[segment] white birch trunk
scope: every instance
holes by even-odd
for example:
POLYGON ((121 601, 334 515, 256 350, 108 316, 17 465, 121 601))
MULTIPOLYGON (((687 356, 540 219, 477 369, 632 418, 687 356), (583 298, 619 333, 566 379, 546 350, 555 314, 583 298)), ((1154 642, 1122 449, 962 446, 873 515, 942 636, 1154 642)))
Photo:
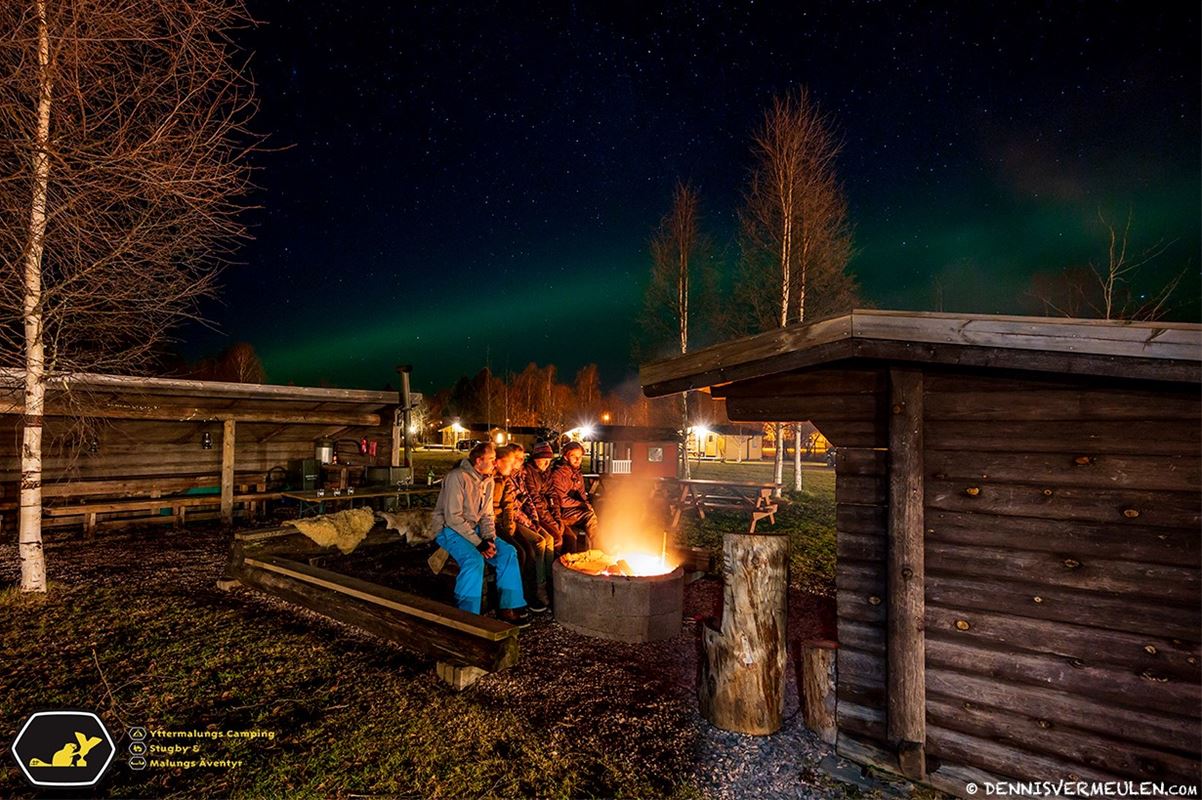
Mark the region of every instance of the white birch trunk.
POLYGON ((794 425, 794 492, 801 492, 803 487, 802 466, 802 437, 800 425, 794 425))
POLYGON ((777 485, 774 491, 775 497, 780 497, 782 493, 784 456, 785 447, 783 439, 783 423, 773 423, 774 427, 775 454, 774 461, 774 481, 777 485))
POLYGON ((46 573, 41 526, 42 443, 45 387, 45 366, 41 296, 42 288, 41 266, 46 225, 47 190, 49 171, 49 141, 51 94, 49 62, 49 41, 44 3, 39 1, 37 7, 39 22, 39 84, 37 143, 33 158, 34 182, 27 250, 25 254, 23 319, 25 339, 25 373, 23 429, 20 470, 18 537, 21 569, 21 591, 26 592, 46 592, 46 573))

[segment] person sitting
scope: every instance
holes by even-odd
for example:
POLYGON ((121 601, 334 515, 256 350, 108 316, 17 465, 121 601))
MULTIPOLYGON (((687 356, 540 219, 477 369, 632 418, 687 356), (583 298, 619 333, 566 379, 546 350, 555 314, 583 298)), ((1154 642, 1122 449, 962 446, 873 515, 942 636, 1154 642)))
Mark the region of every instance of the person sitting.
POLYGON ((494 511, 498 536, 513 545, 517 551, 526 590, 527 605, 534 612, 547 611, 550 602, 547 583, 554 557, 554 542, 552 537, 534 529, 533 524, 521 510, 518 498, 519 489, 514 477, 519 447, 509 445, 498 448, 494 476, 494 511))
POLYGON ((577 540, 574 552, 580 552, 599 546, 596 534, 598 521, 586 489, 580 466, 583 459, 583 446, 577 442, 570 442, 563 448, 561 460, 550 472, 552 504, 557 510, 557 516, 565 532, 574 531, 577 540))
POLYGON ((512 624, 523 625, 529 624, 529 615, 526 610, 517 553, 510 543, 497 540, 493 508, 495 451, 492 444, 476 444, 464 460, 445 477, 433 514, 432 523, 437 543, 454 558, 459 567, 454 593, 457 608, 476 614, 480 613, 485 561, 495 567, 499 599, 498 619, 512 624))
POLYGON ((577 551, 577 538, 574 530, 565 530, 558 516, 558 510, 551 500, 550 467, 555 453, 547 442, 540 442, 533 449, 529 460, 522 469, 522 481, 525 487, 525 495, 520 498, 523 511, 537 526, 536 530, 541 530, 553 538, 555 556, 565 553, 573 553, 577 551))

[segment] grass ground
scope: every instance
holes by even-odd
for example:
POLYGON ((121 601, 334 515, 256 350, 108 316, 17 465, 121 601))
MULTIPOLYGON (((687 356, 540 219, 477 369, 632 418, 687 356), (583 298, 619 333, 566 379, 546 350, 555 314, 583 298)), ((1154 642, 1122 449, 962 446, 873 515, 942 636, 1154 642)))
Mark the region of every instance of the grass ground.
MULTIPOLYGON (((99 791, 113 797, 321 798, 362 796, 400 798, 501 797, 699 797, 696 754, 709 729, 696 715, 694 620, 713 612, 722 588, 716 580, 701 580, 686 591, 686 629, 679 637, 657 645, 622 645, 578 637, 544 618, 522 636, 522 658, 516 667, 486 678, 464 694, 451 694, 433 675, 429 660, 252 591, 215 589, 229 543, 214 529, 164 535, 156 532, 102 535, 93 546, 62 538, 46 545, 52 589, 48 597, 27 599, 10 590, 0 594, 0 649, 11 669, 0 670, 0 747, 7 748, 23 718, 36 709, 73 707, 97 711, 118 737, 129 726, 181 730, 270 732, 272 740, 202 739, 198 756, 242 761, 233 769, 162 767, 132 772, 120 752, 99 791)), ((833 470, 807 470, 804 489, 783 506, 774 529, 786 532, 792 544, 790 638, 819 635, 830 610, 816 595, 829 594, 833 580, 833 470)), ((692 544, 720 549, 722 532, 746 528, 745 516, 717 514, 683 523, 682 536, 692 544)), ((702 464, 696 476, 760 480, 770 465, 702 464)), ((0 798, 32 796, 6 753, 0 752, 0 798)), ((806 797, 843 797, 844 792, 804 764, 798 781, 806 797)), ((0 544, 0 586, 16 578, 15 546, 0 544)), ((449 468, 457 454, 418 453, 418 468, 449 468)))

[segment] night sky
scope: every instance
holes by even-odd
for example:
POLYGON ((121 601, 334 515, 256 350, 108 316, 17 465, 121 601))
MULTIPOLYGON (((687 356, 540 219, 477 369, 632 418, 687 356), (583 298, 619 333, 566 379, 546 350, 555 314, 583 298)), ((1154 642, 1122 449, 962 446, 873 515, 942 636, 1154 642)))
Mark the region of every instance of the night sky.
POLYGON ((647 241, 680 177, 700 188, 706 228, 721 245, 730 242, 749 161, 748 135, 773 95, 805 83, 846 139, 839 165, 856 231, 855 271, 867 301, 880 308, 933 309, 939 280, 945 311, 1034 312, 1026 292, 1031 276, 1105 256, 1099 209, 1120 222, 1132 213, 1135 248, 1171 241, 1157 265, 1159 280, 1188 267, 1186 319, 1197 319, 1200 234, 1199 18, 1196 3, 672 3, 351 3, 251 2, 262 26, 243 35, 262 106, 256 125, 275 150, 256 157, 259 209, 247 216, 256 236, 224 279, 223 301, 207 311, 222 333, 185 329, 186 353, 196 356, 249 340, 262 356, 270 381, 377 388, 394 379, 393 364, 413 363, 415 388, 430 391, 484 366, 518 371, 529 361, 556 363, 569 378, 584 362, 597 362, 607 387, 634 377, 630 335, 648 266, 647 241))

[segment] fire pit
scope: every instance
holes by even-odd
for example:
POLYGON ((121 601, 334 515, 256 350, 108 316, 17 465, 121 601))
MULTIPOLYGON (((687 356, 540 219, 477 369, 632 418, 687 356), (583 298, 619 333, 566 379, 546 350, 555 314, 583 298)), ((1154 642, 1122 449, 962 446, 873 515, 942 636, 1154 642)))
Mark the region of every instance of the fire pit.
POLYGON ((658 556, 619 555, 611 557, 600 551, 592 550, 585 553, 563 556, 553 564, 553 578, 556 622, 572 630, 590 636, 628 642, 650 642, 671 638, 681 631, 683 596, 683 567, 666 567, 658 556), (634 574, 656 572, 660 574, 634 574))

